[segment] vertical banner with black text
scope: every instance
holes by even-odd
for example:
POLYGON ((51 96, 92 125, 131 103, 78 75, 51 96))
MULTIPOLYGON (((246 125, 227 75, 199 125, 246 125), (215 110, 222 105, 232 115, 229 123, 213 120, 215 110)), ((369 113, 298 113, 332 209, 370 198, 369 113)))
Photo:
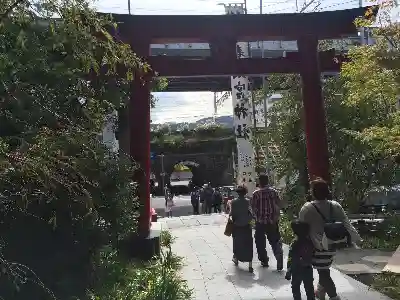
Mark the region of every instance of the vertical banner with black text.
MULTIPOLYGON (((232 101, 233 109, 233 123, 237 146, 237 159, 238 161, 236 173, 236 183, 239 185, 245 185, 247 188, 250 196, 256 188, 254 149, 252 142, 253 114, 251 94, 251 90, 248 77, 242 76, 232 76, 231 79, 232 101)), ((228 14, 244 14, 245 10, 244 6, 239 4, 231 4, 225 6, 226 12, 228 14)), ((245 42, 237 42, 238 59, 239 57, 249 57, 248 48, 248 44, 245 42)))

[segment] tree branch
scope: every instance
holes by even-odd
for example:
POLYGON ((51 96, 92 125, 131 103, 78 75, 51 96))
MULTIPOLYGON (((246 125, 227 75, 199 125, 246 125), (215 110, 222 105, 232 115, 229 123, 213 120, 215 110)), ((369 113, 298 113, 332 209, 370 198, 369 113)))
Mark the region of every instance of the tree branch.
MULTIPOLYGON (((306 9, 317 0, 311 0, 311 1, 304 5, 301 9, 299 13, 301 13, 305 12, 306 9)), ((319 6, 319 5, 320 4, 316 5, 319 6)))

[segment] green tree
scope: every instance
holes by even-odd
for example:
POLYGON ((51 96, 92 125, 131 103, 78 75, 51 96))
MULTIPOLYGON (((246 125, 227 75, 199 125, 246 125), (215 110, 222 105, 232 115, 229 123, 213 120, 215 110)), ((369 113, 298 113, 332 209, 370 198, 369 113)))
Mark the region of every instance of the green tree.
POLYGON ((136 228, 138 205, 135 195, 135 185, 130 179, 135 166, 128 156, 113 153, 102 143, 99 135, 110 113, 125 106, 129 96, 130 84, 136 72, 146 73, 150 67, 138 58, 128 45, 114 38, 112 34, 117 26, 110 16, 100 16, 92 9, 89 1, 67 0, 11 1, 5 0, 0 3, 0 215, 0 234, 4 244, 2 251, 5 258, 27 264, 36 274, 26 270, 23 276, 5 260, 0 259, 1 269, 8 272, 11 284, 5 285, 6 276, 0 276, 1 298, 14 298, 16 284, 20 289, 19 298, 45 299, 44 291, 52 290, 57 298, 82 297, 93 280, 93 261, 103 244, 116 245, 136 228), (29 284, 38 282, 37 275, 43 284, 29 284))
MULTIPOLYGON (((398 115, 394 104, 398 94, 395 72, 384 68, 379 62, 377 46, 359 46, 351 48, 349 54, 350 62, 345 64, 339 77, 325 80, 323 86, 323 92, 326 108, 329 147, 331 158, 331 167, 334 193, 337 198, 343 199, 350 210, 355 210, 367 191, 373 186, 395 184, 399 179, 399 170, 396 156, 399 152, 395 149, 399 136, 396 132, 398 115)), ((279 174, 287 179, 287 198, 297 203, 307 189, 305 139, 303 129, 301 91, 301 82, 298 75, 285 76, 272 76, 269 81, 269 89, 271 93, 278 90, 274 85, 279 82, 279 89, 284 89, 282 100, 272 106, 268 113, 269 123, 266 138, 271 146, 279 148, 274 158, 274 168, 279 174)))
POLYGON ((362 107, 370 113, 376 115, 379 121, 367 127, 357 134, 359 139, 373 147, 374 151, 391 159, 399 161, 400 145, 400 108, 399 104, 400 72, 400 25, 396 22, 392 22, 390 15, 390 9, 395 4, 390 1, 385 1, 379 6, 372 7, 365 15, 366 16, 355 21, 360 26, 371 26, 370 31, 375 41, 374 46, 362 47, 353 50, 352 56, 357 58, 360 64, 356 66, 355 64, 350 62, 344 66, 342 74, 348 78, 353 77, 354 79, 347 85, 347 89, 351 91, 347 103, 350 106, 358 106, 362 107), (382 9, 382 13, 377 16, 372 12, 378 8, 382 9))
POLYGON ((257 134, 257 140, 260 145, 267 145, 266 160, 278 179, 284 178, 286 183, 286 187, 284 196, 290 204, 301 203, 304 199, 308 184, 308 177, 306 159, 305 137, 302 127, 303 122, 302 117, 302 105, 300 83, 300 76, 296 75, 272 75, 268 77, 266 92, 267 97, 278 92, 282 95, 282 99, 274 103, 268 110, 267 115, 268 125, 264 134, 257 134))

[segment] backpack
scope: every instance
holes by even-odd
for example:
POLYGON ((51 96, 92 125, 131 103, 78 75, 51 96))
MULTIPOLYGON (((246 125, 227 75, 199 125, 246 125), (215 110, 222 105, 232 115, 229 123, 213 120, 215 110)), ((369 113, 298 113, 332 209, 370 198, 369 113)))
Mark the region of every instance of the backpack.
MULTIPOLYGON (((331 246, 332 249, 326 249, 329 250, 333 250, 347 248, 351 243, 350 235, 343 222, 338 221, 337 222, 333 216, 333 206, 331 201, 329 201, 330 207, 329 219, 326 218, 315 204, 313 202, 312 204, 315 209, 325 222, 324 228, 324 232, 323 243, 324 245, 324 239, 327 240, 327 244, 331 246)), ((326 246, 323 248, 327 248, 326 246)))

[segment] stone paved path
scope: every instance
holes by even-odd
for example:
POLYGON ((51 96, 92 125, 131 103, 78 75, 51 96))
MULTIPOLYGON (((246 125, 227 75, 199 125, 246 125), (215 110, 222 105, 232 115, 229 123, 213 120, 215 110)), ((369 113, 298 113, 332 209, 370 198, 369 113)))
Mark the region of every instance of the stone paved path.
MULTIPOLYGON (((213 214, 213 215, 190 216, 160 220, 164 229, 169 229, 176 238, 173 248, 174 252, 185 258, 185 266, 182 271, 183 278, 187 280, 190 287, 194 289, 194 300, 268 300, 272 299, 281 300, 289 300, 293 299, 291 294, 290 283, 284 279, 284 273, 277 272, 274 259, 270 261, 271 266, 267 269, 261 268, 256 260, 256 254, 253 264, 255 272, 251 275, 247 270, 247 263, 235 268, 231 260, 232 254, 232 245, 231 238, 224 236, 223 232, 226 220, 224 215, 213 214)), ((389 298, 371 290, 366 286, 334 269, 332 275, 342 299, 351 300, 389 300, 389 298)), ((287 254, 287 247, 285 247, 285 257, 287 254)))
POLYGON ((338 252, 335 258, 334 267, 340 271, 346 274, 374 274, 381 273, 387 264, 389 260, 392 256, 393 252, 386 251, 381 251, 374 249, 358 249, 351 248, 338 251, 338 252))

